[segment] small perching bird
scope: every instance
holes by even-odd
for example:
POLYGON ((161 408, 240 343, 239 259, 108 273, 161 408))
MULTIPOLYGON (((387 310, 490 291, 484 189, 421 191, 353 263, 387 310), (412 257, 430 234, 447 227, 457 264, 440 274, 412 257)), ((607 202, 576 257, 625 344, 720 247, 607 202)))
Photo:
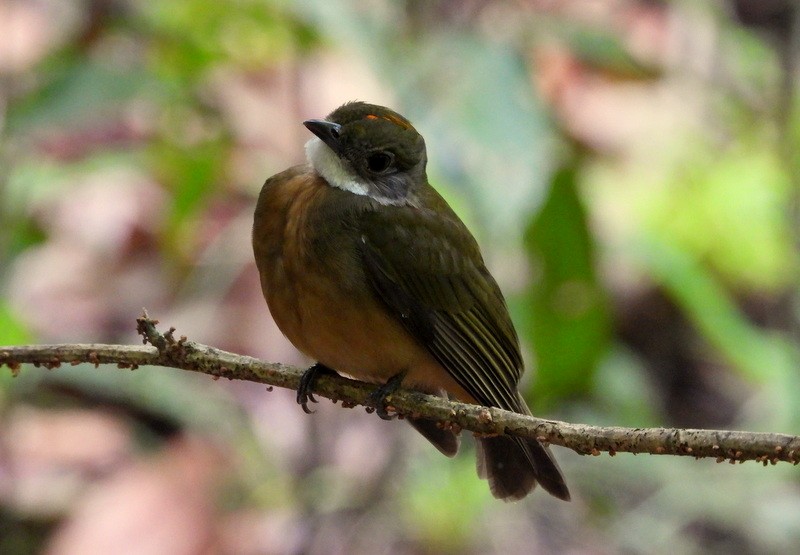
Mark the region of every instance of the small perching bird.
MULTIPOLYGON (((455 213, 428 182, 426 172, 427 154, 424 140, 406 118, 385 107, 354 101, 340 107, 323 120, 309 120, 303 123, 315 136, 306 145, 308 164, 292 167, 268 179, 262 188, 255 213, 252 244, 265 298, 277 326, 300 351, 319 362, 306 373, 297 398, 306 410, 311 384, 320 371, 334 371, 378 385, 378 402, 399 385, 452 399, 531 414, 516 387, 524 370, 518 340, 501 291, 484 264, 477 242, 455 213)), ((477 438, 477 473, 488 480, 493 496, 507 500, 522 499, 538 484, 557 498, 569 500, 569 493, 559 469, 548 448, 535 440, 503 435, 477 438)), ((445 455, 454 457, 459 447, 459 435, 424 418, 406 419, 445 455)))

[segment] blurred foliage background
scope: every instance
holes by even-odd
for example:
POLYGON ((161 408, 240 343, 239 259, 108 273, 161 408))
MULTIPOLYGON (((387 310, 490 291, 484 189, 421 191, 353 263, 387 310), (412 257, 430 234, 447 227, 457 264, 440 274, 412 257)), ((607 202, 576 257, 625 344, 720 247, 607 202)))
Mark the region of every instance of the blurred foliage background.
MULTIPOLYGON (((274 361, 308 365, 281 337, 262 300, 248 238, 255 198, 265 178, 303 159, 304 119, 324 116, 345 100, 360 99, 392 106, 412 120, 428 141, 431 180, 470 225, 505 292, 527 352, 525 395, 538 415, 602 425, 710 427, 800 433, 800 118, 797 110, 800 13, 791 0, 632 0, 404 1, 172 0, 0 0, 0 344, 63 342, 137 342, 134 321, 142 309, 196 341, 274 361)), ((497 503, 475 474, 470 443, 455 461, 442 457, 407 427, 322 402, 309 417, 294 404, 293 393, 151 367, 128 371, 78 366, 51 371, 26 367, 17 378, 0 372, 0 553, 237 553, 790 553, 800 542, 800 476, 795 466, 717 465, 713 461, 624 455, 587 458, 555 448, 575 499, 567 505, 538 492, 518 504, 497 503)))

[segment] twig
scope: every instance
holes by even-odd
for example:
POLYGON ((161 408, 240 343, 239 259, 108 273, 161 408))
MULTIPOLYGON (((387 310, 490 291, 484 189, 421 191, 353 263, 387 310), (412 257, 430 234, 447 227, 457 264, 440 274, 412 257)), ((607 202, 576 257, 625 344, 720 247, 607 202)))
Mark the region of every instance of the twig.
MULTIPOLYGON (((390 396, 391 409, 401 416, 427 417, 455 429, 466 429, 478 434, 506 434, 537 438, 541 441, 569 448, 580 454, 598 455, 606 451, 612 456, 619 452, 706 457, 733 463, 754 460, 767 465, 779 462, 800 463, 800 437, 774 433, 691 429, 602 427, 568 423, 525 416, 510 411, 455 402, 409 390, 399 390, 390 396)), ((7 366, 16 374, 23 363, 30 363, 37 367, 56 368, 64 364, 115 364, 120 368, 136 368, 144 365, 170 367, 205 373, 214 377, 244 380, 297 390, 305 370, 277 363, 269 363, 251 357, 230 353, 190 341, 183 336, 175 340, 173 327, 163 334, 156 329, 157 321, 149 319, 146 314, 137 320, 139 333, 144 337, 145 346, 93 344, 78 344, 7 346, 0 347, 0 367, 7 366)), ((342 377, 323 375, 315 382, 314 393, 341 402, 344 406, 367 405, 375 386, 342 377)))

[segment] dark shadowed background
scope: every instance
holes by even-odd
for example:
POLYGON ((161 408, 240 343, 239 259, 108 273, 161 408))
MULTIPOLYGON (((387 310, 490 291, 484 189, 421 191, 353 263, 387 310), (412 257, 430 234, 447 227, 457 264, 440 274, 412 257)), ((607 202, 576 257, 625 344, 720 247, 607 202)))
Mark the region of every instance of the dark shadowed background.
MULTIPOLYGON (((260 293, 249 236, 256 195, 266 177, 304 160, 305 119, 324 116, 344 101, 358 99, 391 106, 411 119, 428 143, 430 178, 473 230, 509 302, 527 356, 524 394, 537 416, 603 425, 708 427, 800 433, 800 123, 796 82, 800 55, 800 16, 791 1, 525 0, 510 2, 390 0, 269 1, 0 0, 0 343, 138 342, 134 321, 142 309, 196 341, 268 360, 308 365, 275 328, 260 293)), ((716 464, 711 460, 629 455, 586 457, 555 447, 574 499, 569 505, 538 492, 516 505, 497 502, 475 474, 471 442, 455 460, 445 459, 406 426, 322 401, 310 417, 299 410, 292 392, 158 368, 123 370, 77 366, 50 371, 25 367, 17 378, 0 370, 0 553, 98 554, 555 553, 791 553, 800 543, 800 472, 799 467, 716 464)))

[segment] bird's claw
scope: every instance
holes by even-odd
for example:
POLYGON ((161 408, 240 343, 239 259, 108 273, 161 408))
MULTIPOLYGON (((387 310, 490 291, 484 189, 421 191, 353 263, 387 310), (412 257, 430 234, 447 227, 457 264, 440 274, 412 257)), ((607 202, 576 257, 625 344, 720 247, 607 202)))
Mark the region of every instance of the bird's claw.
POLYGON ((312 390, 315 382, 320 375, 325 374, 331 374, 336 372, 321 363, 316 363, 303 373, 297 390, 296 401, 307 415, 316 412, 308 407, 309 402, 315 403, 318 402, 314 396, 312 390))
POLYGON ((369 396, 368 401, 370 407, 374 408, 375 413, 383 420, 391 420, 397 417, 397 414, 391 414, 387 411, 386 404, 387 398, 399 388, 406 373, 402 372, 389 379, 386 383, 379 387, 369 396))

